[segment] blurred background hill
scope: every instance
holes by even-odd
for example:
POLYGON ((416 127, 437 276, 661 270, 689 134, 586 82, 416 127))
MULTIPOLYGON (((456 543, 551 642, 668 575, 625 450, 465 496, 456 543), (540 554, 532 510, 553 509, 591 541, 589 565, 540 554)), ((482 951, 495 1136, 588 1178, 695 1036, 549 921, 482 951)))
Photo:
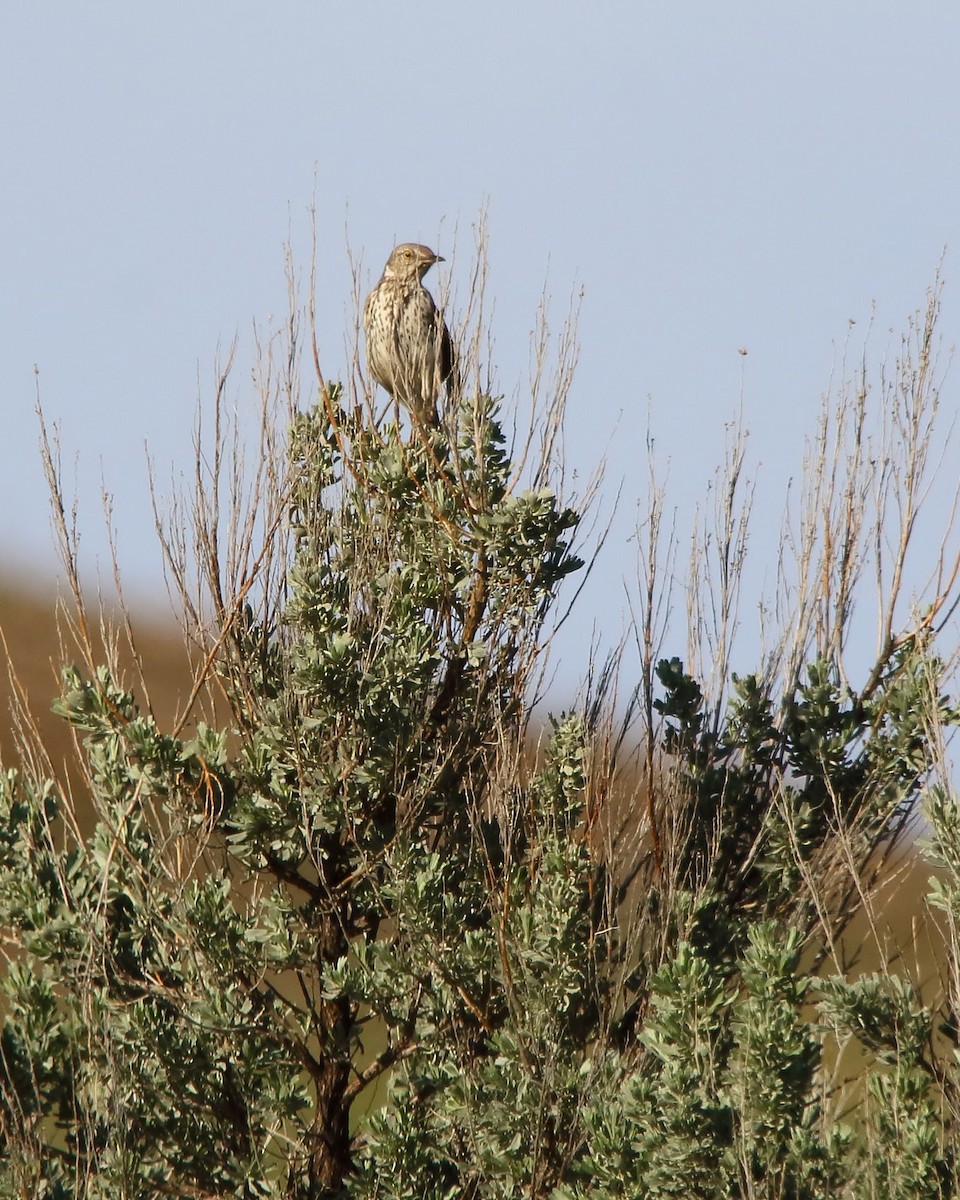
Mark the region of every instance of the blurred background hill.
MULTIPOLYGON (((15 734, 15 711, 24 699, 55 770, 72 779, 75 767, 69 726, 50 710, 58 691, 60 663, 73 663, 78 657, 64 638, 63 613, 58 617, 58 593, 54 583, 0 583, 0 628, 10 657, 9 669, 0 673, 0 760, 5 769, 15 765, 19 754, 15 734)), ((843 938, 847 950, 860 949, 859 971, 875 970, 893 952, 908 976, 930 993, 938 989, 937 938, 931 936, 925 893, 931 869, 914 846, 892 866, 874 909, 873 923, 861 912, 843 938)), ((162 729, 169 729, 191 687, 182 633, 172 616, 166 619, 156 613, 133 615, 134 641, 148 687, 150 704, 162 729)), ((633 844, 629 804, 643 801, 626 779, 610 813, 613 825, 622 830, 623 844, 633 844)), ((121 636, 119 657, 128 675, 125 684, 135 692, 141 707, 145 706, 132 653, 121 636)), ((75 798, 84 809, 82 793, 75 798)))
MULTIPOLYGON (((6 768, 15 764, 18 753, 14 733, 18 700, 24 700, 55 768, 70 760, 71 734, 67 724, 51 712, 51 704, 58 694, 60 666, 77 661, 77 653, 64 638, 64 621, 58 618, 58 591, 53 581, 44 584, 36 580, 14 583, 7 580, 0 583, 0 627, 10 660, 8 668, 0 673, 0 760, 6 768)), ((150 700, 161 727, 172 723, 177 707, 189 690, 190 681, 182 634, 171 616, 167 621, 155 613, 134 620, 134 640, 150 690, 150 700)), ((133 679, 134 663, 132 652, 121 637, 120 660, 133 679)))

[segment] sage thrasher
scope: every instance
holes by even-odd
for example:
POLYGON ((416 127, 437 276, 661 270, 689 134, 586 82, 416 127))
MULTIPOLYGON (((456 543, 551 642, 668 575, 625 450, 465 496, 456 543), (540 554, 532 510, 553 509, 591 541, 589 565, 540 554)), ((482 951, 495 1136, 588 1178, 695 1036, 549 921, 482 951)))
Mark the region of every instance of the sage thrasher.
POLYGON ((363 317, 368 369, 373 378, 410 411, 415 421, 424 426, 438 426, 439 420, 436 402, 443 384, 449 391, 457 386, 453 346, 449 332, 432 296, 422 285, 423 277, 433 264, 444 260, 423 244, 404 243, 395 247, 387 261, 380 280, 365 301, 363 317))

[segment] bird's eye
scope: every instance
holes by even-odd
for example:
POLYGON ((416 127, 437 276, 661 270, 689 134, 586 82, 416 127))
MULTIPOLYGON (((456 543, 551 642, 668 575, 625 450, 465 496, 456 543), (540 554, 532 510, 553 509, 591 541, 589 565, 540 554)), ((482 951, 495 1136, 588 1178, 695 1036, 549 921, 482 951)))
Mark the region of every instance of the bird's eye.
POLYGON ((412 251, 408 249, 404 251, 404 257, 409 260, 412 256, 412 251))

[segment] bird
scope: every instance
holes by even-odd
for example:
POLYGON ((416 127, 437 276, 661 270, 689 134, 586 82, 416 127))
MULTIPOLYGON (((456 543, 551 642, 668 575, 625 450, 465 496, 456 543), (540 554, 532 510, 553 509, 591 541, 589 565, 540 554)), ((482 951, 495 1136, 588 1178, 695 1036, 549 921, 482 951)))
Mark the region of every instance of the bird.
POLYGON ((449 331, 432 295, 422 284, 423 277, 434 263, 446 261, 423 244, 401 243, 394 248, 387 260, 381 278, 365 300, 363 315, 368 370, 375 381, 410 412, 415 423, 427 428, 440 426, 436 401, 443 385, 449 394, 456 387, 457 373, 453 346, 449 331))

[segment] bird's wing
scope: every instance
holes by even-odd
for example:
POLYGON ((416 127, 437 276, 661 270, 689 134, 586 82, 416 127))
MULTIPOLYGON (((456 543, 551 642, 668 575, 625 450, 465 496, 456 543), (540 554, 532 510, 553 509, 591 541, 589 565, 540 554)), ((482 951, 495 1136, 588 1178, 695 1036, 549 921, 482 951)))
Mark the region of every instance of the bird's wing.
POLYGON ((450 394, 458 394, 460 390, 460 383, 458 365, 452 339, 447 326, 439 312, 436 316, 440 326, 440 362, 441 378, 446 385, 450 394))

